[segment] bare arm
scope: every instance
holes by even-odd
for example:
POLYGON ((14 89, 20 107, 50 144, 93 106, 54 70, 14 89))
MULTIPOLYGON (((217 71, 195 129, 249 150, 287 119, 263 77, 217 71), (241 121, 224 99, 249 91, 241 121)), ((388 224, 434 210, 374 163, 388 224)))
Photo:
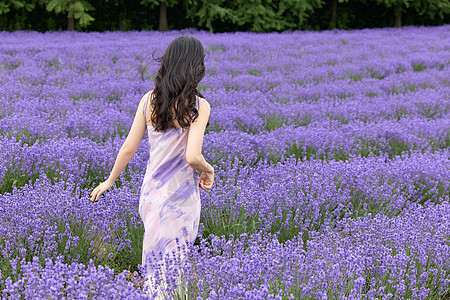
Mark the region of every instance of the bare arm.
POLYGON ((209 173, 214 173, 214 168, 208 163, 206 161, 201 153, 204 134, 205 129, 210 115, 210 106, 208 102, 204 101, 200 106, 198 110, 199 114, 197 118, 190 126, 187 146, 186 155, 186 159, 189 165, 194 169, 198 171, 209 173))
POLYGON ((148 94, 145 94, 142 98, 138 106, 134 119, 132 126, 127 137, 120 150, 118 155, 114 166, 108 179, 109 181, 114 182, 129 162, 134 155, 144 134, 145 134, 146 128, 145 120, 143 114, 143 105, 144 101, 148 94))
POLYGON ((124 169, 134 155, 137 149, 142 138, 146 131, 146 125, 145 120, 143 114, 143 104, 146 97, 148 97, 148 93, 142 97, 138 106, 131 129, 117 156, 115 163, 110 175, 107 180, 95 188, 91 194, 91 201, 97 201, 98 197, 104 192, 112 186, 117 178, 124 169))

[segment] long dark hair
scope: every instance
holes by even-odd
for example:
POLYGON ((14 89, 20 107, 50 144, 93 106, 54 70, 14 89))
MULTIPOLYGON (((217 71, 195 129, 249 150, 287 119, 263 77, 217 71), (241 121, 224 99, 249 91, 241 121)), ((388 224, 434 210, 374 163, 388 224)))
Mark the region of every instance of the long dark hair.
POLYGON ((152 93, 153 97, 151 102, 152 108, 151 121, 156 131, 163 131, 167 129, 175 128, 173 120, 176 119, 178 123, 182 128, 187 127, 198 117, 198 111, 196 108, 196 96, 204 98, 202 94, 197 91, 197 87, 199 83, 203 78, 205 74, 204 57, 204 50, 200 41, 194 37, 182 36, 175 39, 170 43, 162 57, 154 59, 162 64, 155 79, 155 87, 152 93))

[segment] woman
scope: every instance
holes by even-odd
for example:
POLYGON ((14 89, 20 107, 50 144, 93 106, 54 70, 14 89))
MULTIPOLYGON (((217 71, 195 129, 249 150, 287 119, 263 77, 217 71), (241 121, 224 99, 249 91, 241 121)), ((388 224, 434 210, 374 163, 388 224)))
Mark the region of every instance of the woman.
MULTIPOLYGON (((159 61, 161 66, 155 79, 155 88, 141 99, 129 134, 119 152, 114 166, 108 179, 95 188, 91 194, 91 201, 97 201, 100 195, 110 188, 133 156, 146 130, 149 137, 150 156, 140 194, 139 214, 144 224, 145 231, 143 242, 142 265, 146 263, 147 258, 153 251, 167 254, 177 249, 176 238, 182 243, 187 240, 193 244, 198 232, 201 205, 199 194, 199 187, 205 190, 212 188, 214 180, 214 170, 201 154, 204 132, 209 119, 210 105, 196 89, 205 74, 203 45, 194 37, 182 36, 172 41, 159 61), (197 171, 202 172, 199 177, 197 171)), ((152 269, 148 267, 148 273, 152 274, 152 269)))

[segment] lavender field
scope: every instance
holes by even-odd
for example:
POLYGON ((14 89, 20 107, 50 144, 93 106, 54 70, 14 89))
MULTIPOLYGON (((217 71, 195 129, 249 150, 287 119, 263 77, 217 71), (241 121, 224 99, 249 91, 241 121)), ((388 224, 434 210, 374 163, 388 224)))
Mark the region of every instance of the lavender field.
POLYGON ((153 79, 159 66, 152 59, 152 52, 160 56, 172 39, 184 34, 195 36, 204 44, 206 75, 198 88, 211 105, 210 125, 205 136, 203 155, 216 169, 216 182, 210 191, 201 191, 202 209, 199 237, 191 249, 185 275, 190 299, 447 299, 450 291, 450 25, 439 27, 411 27, 346 31, 212 34, 198 31, 81 33, 77 32, 0 32, 0 299, 151 299, 142 288, 142 239, 144 228, 138 212, 139 194, 148 158, 148 139, 145 135, 135 155, 114 186, 98 203, 91 203, 88 196, 94 187, 108 177, 118 152, 128 133, 141 97, 153 87, 153 79))

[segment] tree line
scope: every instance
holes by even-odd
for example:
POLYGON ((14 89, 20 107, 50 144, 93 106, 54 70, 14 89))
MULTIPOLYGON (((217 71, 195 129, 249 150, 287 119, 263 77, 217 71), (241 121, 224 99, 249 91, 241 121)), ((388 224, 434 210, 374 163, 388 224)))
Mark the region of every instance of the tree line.
POLYGON ((441 25, 450 23, 450 0, 255 0, 249 1, 239 0, 41 0, 0 0, 0 30, 10 31, 19 30, 34 30, 43 32, 57 30, 101 31, 158 30, 164 31, 173 29, 194 28, 208 30, 212 32, 243 31, 268 32, 273 31, 298 30, 353 29, 381 27, 399 27, 407 25, 441 25))

